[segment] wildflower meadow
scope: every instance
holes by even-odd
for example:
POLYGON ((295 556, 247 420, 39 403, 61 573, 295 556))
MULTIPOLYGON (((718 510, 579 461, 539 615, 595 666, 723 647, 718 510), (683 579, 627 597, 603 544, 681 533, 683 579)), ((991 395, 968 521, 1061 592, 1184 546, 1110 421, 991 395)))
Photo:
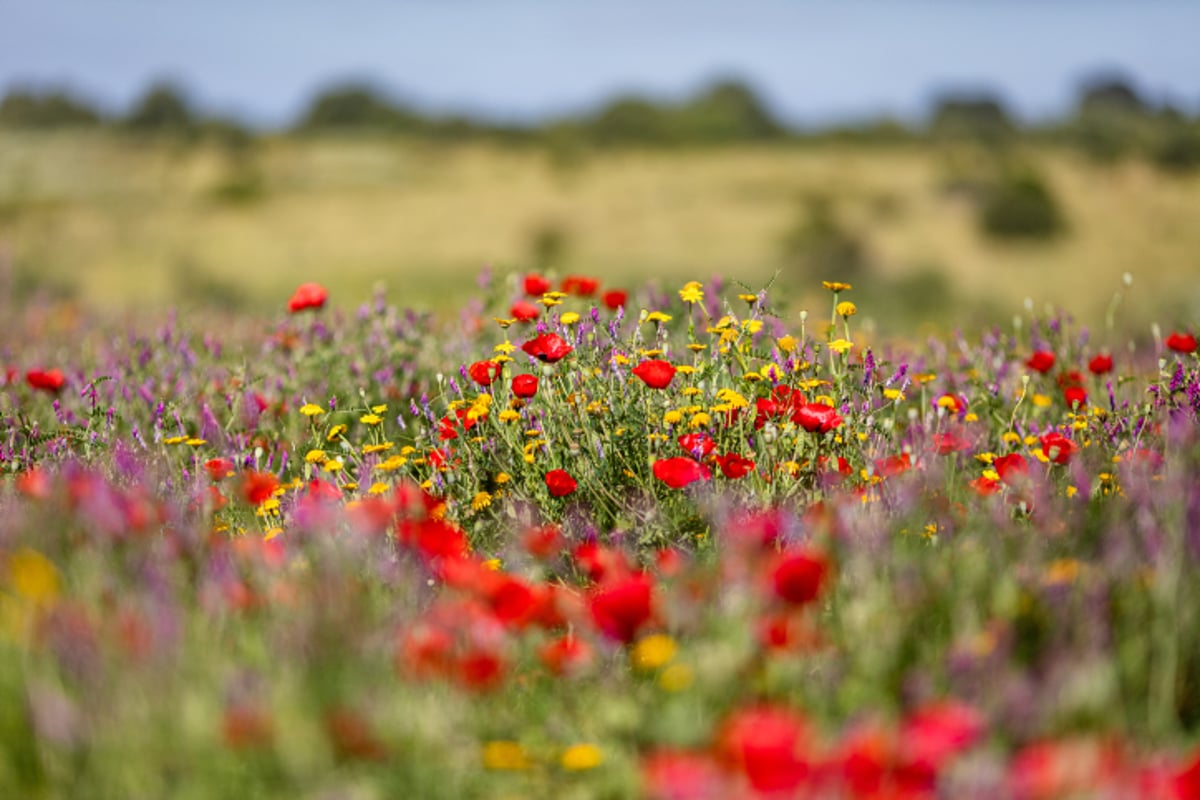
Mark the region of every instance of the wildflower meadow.
POLYGON ((1109 318, 1089 327, 1060 310, 1019 309, 1010 326, 918 337, 879 334, 849 283, 824 282, 825 307, 802 312, 771 292, 710 280, 671 286, 609 286, 588 275, 482 275, 477 292, 451 320, 395 306, 381 294, 352 311, 334 287, 304 282, 273 316, 176 314, 141 320, 63 319, 61 307, 25 308, 8 323, 0 367, 0 797, 11 798, 787 798, 1127 798, 1200 799, 1200 374, 1195 325, 1176 324, 1135 336, 1109 318))

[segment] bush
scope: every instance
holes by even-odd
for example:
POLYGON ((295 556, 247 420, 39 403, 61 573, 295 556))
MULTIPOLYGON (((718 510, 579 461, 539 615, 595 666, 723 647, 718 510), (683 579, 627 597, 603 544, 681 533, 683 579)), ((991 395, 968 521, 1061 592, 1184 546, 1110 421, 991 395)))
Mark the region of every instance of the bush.
POLYGON ((852 283, 862 280, 870 268, 866 243, 861 235, 849 229, 839 217, 831 199, 824 195, 812 195, 804 200, 801 214, 792 229, 785 234, 782 247, 784 263, 805 283, 815 279, 840 281, 852 283))
POLYGON ((1005 177, 988 192, 980 209, 980 227, 983 233, 992 239, 1046 240, 1060 235, 1067 227, 1058 203, 1046 182, 1034 173, 1026 171, 1005 177))
POLYGON ((1153 146, 1149 155, 1153 164, 1163 171, 1169 173, 1190 173, 1200 167, 1200 130, 1179 127, 1165 134, 1157 144, 1153 146))

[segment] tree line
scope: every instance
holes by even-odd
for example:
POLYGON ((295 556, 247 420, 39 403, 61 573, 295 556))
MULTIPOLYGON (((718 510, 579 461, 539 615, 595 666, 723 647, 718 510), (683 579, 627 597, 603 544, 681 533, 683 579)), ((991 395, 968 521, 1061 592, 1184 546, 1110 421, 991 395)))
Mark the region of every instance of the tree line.
MULTIPOLYGON (((1135 152, 1147 155, 1165 167, 1185 169, 1200 167, 1200 118, 1168 104, 1153 102, 1122 76, 1099 75, 1080 85, 1074 107, 1057 119, 1023 124, 998 94, 982 91, 950 91, 934 97, 928 117, 916 123, 883 118, 833 126, 805 127, 783 121, 748 83, 733 79, 719 80, 683 101, 665 101, 634 93, 614 97, 589 112, 531 123, 501 123, 478 116, 428 113, 366 82, 336 84, 318 92, 285 132, 299 136, 365 132, 425 137, 451 141, 476 139, 589 146, 671 146, 782 142, 815 138, 887 143, 918 140, 967 141, 998 149, 1028 137, 1076 146, 1099 161, 1116 159, 1135 152)), ((23 129, 106 127, 136 134, 187 137, 215 136, 234 141, 250 140, 260 133, 239 120, 203 113, 178 84, 155 82, 124 113, 110 113, 67 89, 14 87, 0 102, 0 127, 23 129)))

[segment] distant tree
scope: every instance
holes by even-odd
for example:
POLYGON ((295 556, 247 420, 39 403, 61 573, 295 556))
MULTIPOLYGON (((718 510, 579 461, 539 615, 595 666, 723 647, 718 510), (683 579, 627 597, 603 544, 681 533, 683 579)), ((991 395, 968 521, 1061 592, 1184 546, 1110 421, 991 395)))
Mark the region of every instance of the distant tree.
POLYGON ((426 128, 426 122, 419 114, 390 100, 379 90, 369 85, 360 83, 351 83, 334 86, 316 95, 296 126, 302 130, 372 129, 398 131, 414 131, 426 128))
POLYGON ((765 140, 778 138, 785 133, 784 127, 776 120, 767 106, 748 84, 733 79, 725 79, 715 83, 681 108, 677 116, 681 137, 690 141, 713 142, 765 140))
POLYGON ((1160 136, 1159 140, 1150 148, 1150 160, 1161 170, 1169 173, 1188 174, 1200 169, 1200 129, 1181 122, 1167 126, 1160 136))
POLYGON ((29 89, 15 88, 8 93, 0 103, 0 126, 24 128, 79 127, 97 125, 101 120, 101 114, 93 107, 65 90, 57 89, 41 92, 29 89))
POLYGON ((1130 81, 1121 76, 1107 74, 1091 77, 1081 85, 1078 103, 1078 111, 1082 116, 1098 113, 1109 114, 1113 113, 1137 115, 1145 113, 1150 109, 1130 81))
POLYGON ((642 96, 630 95, 614 99, 584 123, 590 138, 602 145, 625 144, 663 144, 672 142, 677 138, 669 116, 662 106, 642 96))
POLYGON ((1017 129, 999 97, 986 93, 949 93, 936 98, 930 124, 930 131, 936 138, 970 140, 989 145, 1003 144, 1014 136, 1017 129))
POLYGON ((1066 230, 1066 220, 1048 183, 1032 169, 1010 172, 990 189, 980 209, 979 221, 982 232, 990 238, 1000 240, 1044 240, 1054 238, 1066 230))
POLYGON ((134 105, 124 120, 125 128, 140 133, 171 133, 176 134, 193 132, 198 121, 191 109, 185 93, 180 87, 168 82, 157 82, 149 87, 134 105))

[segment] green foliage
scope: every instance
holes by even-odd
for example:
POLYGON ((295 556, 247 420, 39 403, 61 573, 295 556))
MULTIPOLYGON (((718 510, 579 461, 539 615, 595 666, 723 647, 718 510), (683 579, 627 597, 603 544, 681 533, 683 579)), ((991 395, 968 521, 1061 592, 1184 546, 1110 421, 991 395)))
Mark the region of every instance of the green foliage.
POLYGON ((1200 128, 1180 124, 1171 127, 1152 148, 1150 155, 1151 162, 1164 172, 1176 174, 1190 174, 1200 168, 1200 128))
POLYGON ((65 90, 58 89, 41 92, 29 89, 16 88, 10 91, 0 103, 0 126, 16 128, 31 128, 38 129, 64 127, 85 127, 97 125, 101 120, 101 115, 93 106, 65 90))
POLYGON ((1066 220, 1048 183, 1033 171, 1027 169, 1007 174, 989 190, 979 211, 979 223, 981 231, 990 238, 1001 240, 1048 240, 1060 235, 1066 230, 1066 220))
POLYGON ((993 147, 1009 143, 1016 135, 1017 129, 999 98, 989 94, 948 94, 937 100, 930 124, 931 135, 936 139, 956 141, 971 141, 993 147))
POLYGON ((852 283, 861 282, 870 272, 869 254, 864 237, 849 227, 838 214, 834 201, 827 194, 815 193, 804 198, 793 226, 784 234, 781 247, 785 268, 797 278, 797 283, 810 283, 816 279, 834 280, 852 283))
POLYGON ((191 108, 185 92, 180 87, 168 82, 160 82, 152 85, 134 105, 123 121, 124 126, 129 130, 138 133, 156 134, 189 135, 194 133, 198 120, 191 108))

